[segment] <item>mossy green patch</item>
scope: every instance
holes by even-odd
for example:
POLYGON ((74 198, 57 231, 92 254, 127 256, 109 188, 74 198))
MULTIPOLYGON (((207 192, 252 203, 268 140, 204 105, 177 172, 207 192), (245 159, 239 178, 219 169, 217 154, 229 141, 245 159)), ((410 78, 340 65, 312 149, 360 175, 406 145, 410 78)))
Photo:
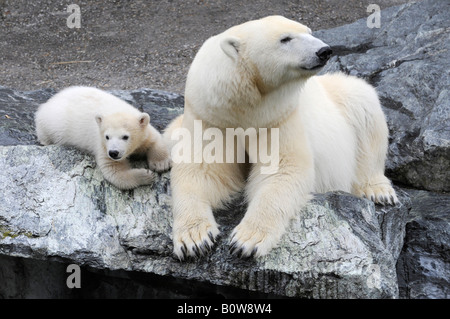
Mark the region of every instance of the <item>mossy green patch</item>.
POLYGON ((15 238, 21 235, 23 235, 29 238, 34 238, 35 236, 30 232, 19 231, 15 231, 11 230, 4 226, 0 226, 0 234, 1 240, 5 239, 6 237, 15 238))

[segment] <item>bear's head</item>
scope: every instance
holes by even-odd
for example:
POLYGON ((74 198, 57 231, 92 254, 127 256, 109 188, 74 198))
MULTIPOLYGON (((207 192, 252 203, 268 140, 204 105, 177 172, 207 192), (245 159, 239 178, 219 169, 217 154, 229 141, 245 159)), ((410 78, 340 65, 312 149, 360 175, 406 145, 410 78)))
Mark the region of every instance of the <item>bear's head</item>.
POLYGON ((133 114, 119 112, 106 115, 97 115, 95 119, 99 127, 102 146, 108 157, 113 160, 118 161, 125 159, 137 149, 147 137, 146 134, 146 129, 149 124, 150 118, 148 114, 142 113, 137 116, 133 114))
POLYGON ((233 27, 207 40, 200 49, 191 65, 186 82, 185 101, 185 108, 193 111, 197 116, 215 126, 225 125, 227 127, 268 125, 284 117, 293 110, 298 100, 300 88, 308 78, 316 74, 328 61, 332 52, 328 45, 311 35, 311 29, 299 23, 280 16, 270 16, 262 19, 247 22, 233 27))
POLYGON ((314 75, 325 65, 331 56, 332 50, 328 45, 311 35, 311 29, 299 23, 280 16, 270 16, 259 20, 250 21, 227 30, 220 41, 220 45, 224 53, 234 62, 238 64, 252 74, 262 93, 278 88, 285 83, 314 75))

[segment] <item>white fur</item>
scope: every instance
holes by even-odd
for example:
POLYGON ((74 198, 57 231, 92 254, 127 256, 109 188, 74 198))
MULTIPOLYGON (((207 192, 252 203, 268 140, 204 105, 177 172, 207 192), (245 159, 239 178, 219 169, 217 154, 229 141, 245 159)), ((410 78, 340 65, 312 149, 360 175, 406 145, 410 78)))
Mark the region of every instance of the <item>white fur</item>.
POLYGON ((224 164, 188 164, 184 163, 174 164, 172 171, 173 207, 174 220, 173 229, 174 252, 180 259, 205 253, 212 246, 215 236, 220 232, 211 211, 229 200, 237 192, 244 189, 248 200, 248 209, 243 219, 231 234, 231 251, 240 252, 243 256, 267 254, 277 243, 287 227, 291 218, 304 206, 314 192, 341 190, 370 198, 379 203, 392 203, 398 201, 389 181, 384 175, 384 165, 387 149, 388 129, 375 90, 362 80, 341 74, 314 76, 318 62, 316 52, 327 45, 310 35, 308 27, 279 16, 273 16, 239 25, 207 40, 195 57, 187 78, 185 97, 185 113, 169 126, 165 134, 169 135, 176 127, 183 127, 193 131, 193 120, 202 120, 204 127, 231 128, 279 128, 280 142, 279 148, 280 160, 278 172, 271 175, 261 175, 260 170, 262 163, 253 164, 247 174, 245 164, 232 163, 224 164))
POLYGON ((54 96, 48 101, 40 106, 35 116, 36 130, 39 141, 44 145, 55 144, 73 146, 91 153, 95 156, 98 164, 106 179, 120 189, 129 189, 152 183, 154 177, 151 171, 144 169, 130 169, 127 157, 135 153, 147 154, 150 168, 160 171, 168 169, 170 165, 169 152, 159 132, 149 124, 149 114, 143 113, 124 101, 106 92, 95 88, 83 87, 71 87, 63 90, 54 96), (118 154, 114 158, 110 155, 114 153, 118 154))

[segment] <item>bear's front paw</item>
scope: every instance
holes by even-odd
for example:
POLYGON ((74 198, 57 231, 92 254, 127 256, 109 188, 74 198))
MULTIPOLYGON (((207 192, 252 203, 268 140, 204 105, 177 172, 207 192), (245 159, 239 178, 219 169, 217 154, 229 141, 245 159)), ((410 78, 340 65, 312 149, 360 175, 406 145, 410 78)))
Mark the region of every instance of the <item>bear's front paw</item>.
POLYGON ((263 256, 269 253, 271 249, 275 247, 279 240, 283 232, 271 227, 267 227, 267 225, 261 225, 260 223, 243 220, 233 231, 231 235, 230 246, 230 253, 242 257, 258 257, 263 256))
POLYGON ((150 169, 159 172, 161 172, 169 170, 172 164, 170 157, 165 158, 167 159, 156 161, 149 161, 148 164, 150 169))
POLYGON ((378 204, 384 205, 386 204, 395 205, 400 204, 395 191, 389 183, 380 183, 376 184, 367 185, 360 187, 356 190, 356 195, 369 199, 374 202, 378 204))
POLYGON ((211 221, 207 218, 201 218, 196 220, 192 220, 187 223, 183 223, 183 226, 177 227, 174 226, 173 238, 174 248, 174 253, 181 262, 188 257, 199 257, 204 255, 209 252, 215 243, 215 239, 219 232, 217 225, 214 221, 211 221))
POLYGON ((153 183, 155 179, 155 175, 152 171, 145 169, 134 169, 134 175, 136 182, 136 183, 138 186, 149 185, 153 183))

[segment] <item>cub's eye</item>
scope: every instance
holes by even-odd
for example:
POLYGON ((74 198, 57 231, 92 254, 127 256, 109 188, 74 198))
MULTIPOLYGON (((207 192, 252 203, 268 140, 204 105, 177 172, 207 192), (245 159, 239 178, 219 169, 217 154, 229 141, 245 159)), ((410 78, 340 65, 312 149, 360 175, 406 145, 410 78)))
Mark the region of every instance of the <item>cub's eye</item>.
POLYGON ((125 135, 121 137, 123 138, 122 139, 126 141, 127 140, 129 139, 129 136, 125 135))
POLYGON ((291 41, 292 39, 292 37, 288 36, 284 37, 279 41, 282 43, 287 43, 291 41))
POLYGON ((105 136, 106 140, 109 140, 109 136, 107 135, 105 136))

